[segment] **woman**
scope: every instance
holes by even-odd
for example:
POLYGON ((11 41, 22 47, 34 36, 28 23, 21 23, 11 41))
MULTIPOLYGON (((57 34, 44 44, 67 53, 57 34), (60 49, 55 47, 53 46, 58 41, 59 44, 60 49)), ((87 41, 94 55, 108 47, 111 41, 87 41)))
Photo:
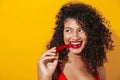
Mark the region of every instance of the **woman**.
POLYGON ((68 3, 62 6, 62 7, 56 16, 57 20, 56 21, 56 25, 54 34, 52 39, 48 45, 47 46, 47 51, 44 52, 38 63, 38 72, 39 80, 105 80, 105 73, 104 62, 107 61, 106 54, 106 50, 112 50, 113 46, 113 42, 111 38, 111 33, 107 27, 110 25, 105 20, 102 16, 101 16, 97 10, 89 5, 82 3, 68 3), (62 50, 58 52, 56 48, 56 47, 62 45, 66 45, 64 44, 68 45, 68 44, 72 45, 67 48, 62 50))

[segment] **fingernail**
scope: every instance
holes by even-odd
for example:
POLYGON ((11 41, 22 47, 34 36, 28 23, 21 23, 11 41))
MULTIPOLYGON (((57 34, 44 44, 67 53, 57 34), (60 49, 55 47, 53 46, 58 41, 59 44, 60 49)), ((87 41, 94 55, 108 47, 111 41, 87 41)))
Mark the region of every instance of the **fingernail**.
POLYGON ((56 49, 52 50, 55 52, 56 52, 56 49))

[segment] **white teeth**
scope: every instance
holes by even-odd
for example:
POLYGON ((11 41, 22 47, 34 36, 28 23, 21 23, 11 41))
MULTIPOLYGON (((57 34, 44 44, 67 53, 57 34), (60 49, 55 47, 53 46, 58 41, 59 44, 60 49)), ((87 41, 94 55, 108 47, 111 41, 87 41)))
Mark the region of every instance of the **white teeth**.
POLYGON ((72 42, 70 43, 76 45, 81 44, 81 42, 72 42))

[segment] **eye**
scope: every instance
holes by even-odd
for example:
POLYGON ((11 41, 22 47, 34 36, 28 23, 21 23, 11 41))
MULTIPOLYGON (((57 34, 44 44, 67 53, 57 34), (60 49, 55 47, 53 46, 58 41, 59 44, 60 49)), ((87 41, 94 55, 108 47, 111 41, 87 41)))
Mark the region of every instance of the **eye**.
POLYGON ((79 29, 78 32, 81 33, 86 32, 82 29, 79 29))
POLYGON ((71 30, 70 29, 66 29, 65 32, 69 32, 70 34, 71 30))

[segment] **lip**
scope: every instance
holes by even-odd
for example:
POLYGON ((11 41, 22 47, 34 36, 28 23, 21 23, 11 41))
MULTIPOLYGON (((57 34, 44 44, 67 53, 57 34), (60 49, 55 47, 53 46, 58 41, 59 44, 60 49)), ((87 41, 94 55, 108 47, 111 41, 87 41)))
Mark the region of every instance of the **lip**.
POLYGON ((70 42, 71 48, 72 48, 76 49, 81 47, 82 45, 82 41, 72 42, 74 41, 70 42))

